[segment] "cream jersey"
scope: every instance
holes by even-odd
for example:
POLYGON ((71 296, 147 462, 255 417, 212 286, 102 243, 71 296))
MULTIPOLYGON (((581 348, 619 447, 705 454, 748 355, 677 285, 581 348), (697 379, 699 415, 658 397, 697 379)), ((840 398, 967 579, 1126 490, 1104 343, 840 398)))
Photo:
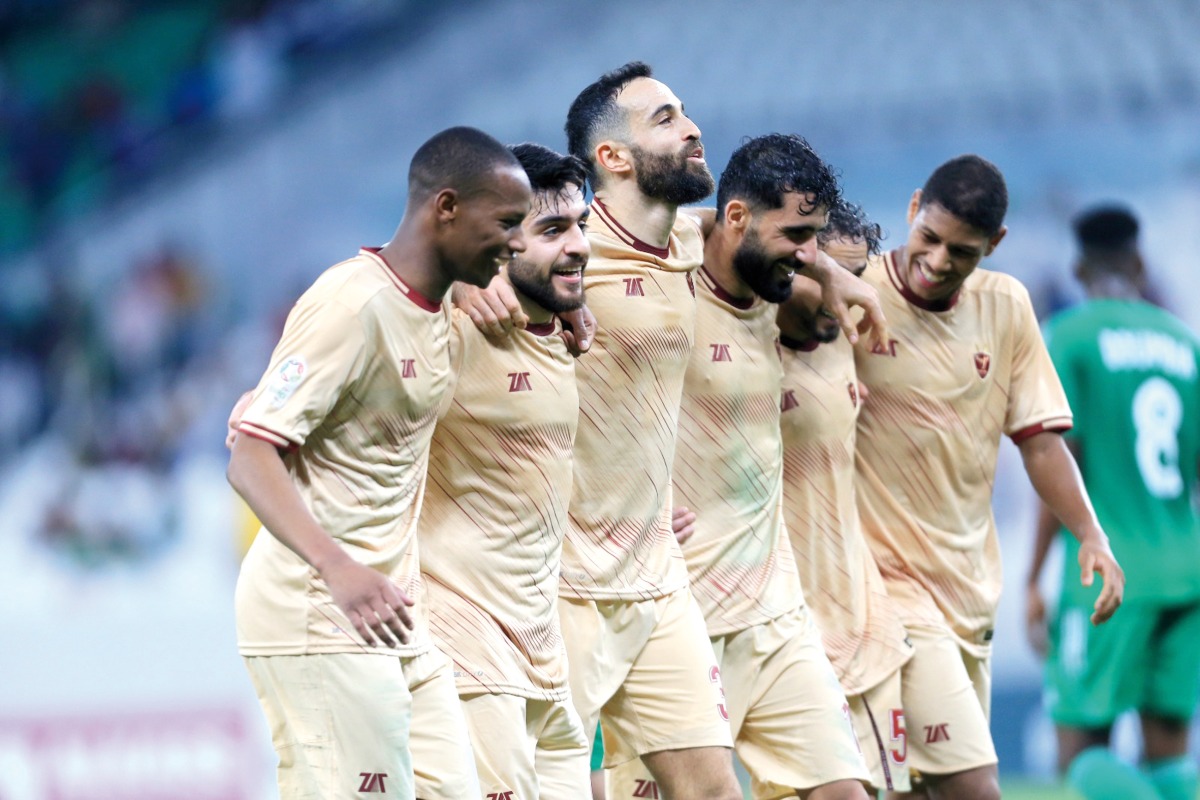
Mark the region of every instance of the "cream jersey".
POLYGON ((807 601, 821 628, 825 650, 846 694, 854 697, 878 685, 912 656, 897 604, 888 595, 876 563, 863 536, 855 499, 854 459, 857 417, 862 403, 854 362, 853 348, 845 337, 817 347, 815 341, 802 344, 781 337, 783 370, 781 426, 784 450, 784 518, 807 601))
POLYGON ((680 399, 694 332, 695 306, 692 273, 704 256, 700 226, 687 214, 678 214, 666 248, 655 248, 630 235, 599 200, 593 202, 588 232, 592 252, 584 278, 588 305, 598 320, 598 330, 589 352, 576 365, 580 406, 569 528, 563 551, 561 593, 569 597, 599 600, 656 598, 687 586, 686 566, 671 529, 671 469, 674 458, 680 399))
POLYGON ((455 384, 433 436, 427 492, 419 528, 421 560, 432 633, 440 649, 452 660, 459 694, 487 692, 551 701, 566 699, 566 658, 557 615, 558 572, 572 481, 572 449, 579 410, 573 362, 555 324, 533 325, 500 338, 485 337, 462 311, 453 311, 450 355, 455 384))
MULTIPOLYGON (((294 305, 266 372, 240 422, 239 433, 264 439, 284 451, 284 462, 305 504, 317 521, 354 559, 389 576, 411 599, 419 598, 420 579, 415 529, 424 491, 430 441, 440 403, 449 383, 448 316, 441 302, 424 298, 401 282, 374 249, 363 248, 358 255, 325 271, 294 305)), ((235 595, 239 651, 246 656, 357 652, 412 656, 430 648, 419 605, 412 610, 418 625, 409 643, 398 648, 367 647, 331 598, 326 586, 311 566, 264 529, 257 535, 242 564, 235 595)))
POLYGON ((729 296, 702 267, 697 276, 696 338, 686 376, 674 470, 675 504, 689 507, 697 516, 695 532, 683 545, 692 590, 704 613, 711 636, 723 636, 768 621, 803 605, 800 584, 782 519, 783 459, 780 426, 781 366, 777 347, 776 306, 757 299, 746 301, 729 296))
POLYGON ((979 658, 988 653, 1001 585, 1001 564, 991 496, 1001 434, 1018 442, 1043 430, 1070 429, 1071 410, 1040 334, 1027 291, 1014 277, 977 268, 945 310, 933 310, 901 282, 894 251, 872 259, 864 277, 877 288, 891 331, 891 341, 871 351, 864 336, 855 352, 858 375, 870 392, 859 419, 857 450, 858 499, 864 530, 891 595, 903 605, 905 623, 948 624, 965 650, 979 658))

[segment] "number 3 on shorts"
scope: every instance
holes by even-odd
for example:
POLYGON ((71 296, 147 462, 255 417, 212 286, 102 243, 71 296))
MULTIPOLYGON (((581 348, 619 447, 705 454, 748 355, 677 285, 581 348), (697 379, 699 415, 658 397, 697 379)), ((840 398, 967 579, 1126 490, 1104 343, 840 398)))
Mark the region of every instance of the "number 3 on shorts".
POLYGON ((718 689, 720 693, 720 701, 717 706, 720 714, 723 720, 729 721, 729 717, 725 702, 725 694, 721 680, 719 668, 714 664, 710 670, 710 680, 718 689))

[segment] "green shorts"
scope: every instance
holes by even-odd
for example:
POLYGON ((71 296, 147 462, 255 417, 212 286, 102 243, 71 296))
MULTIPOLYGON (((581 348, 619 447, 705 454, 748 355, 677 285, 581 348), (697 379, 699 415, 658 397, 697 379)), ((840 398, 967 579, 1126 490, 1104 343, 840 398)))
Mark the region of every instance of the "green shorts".
POLYGON ((603 769, 604 749, 601 728, 599 723, 596 728, 590 763, 591 767, 591 771, 598 771, 603 769))
POLYGON ((1090 623, 1091 607, 1064 605, 1050 626, 1050 646, 1046 667, 1046 690, 1049 713, 1056 723, 1072 727, 1101 728, 1110 726, 1120 714, 1131 709, 1169 718, 1190 720, 1200 697, 1200 600, 1182 604, 1125 603, 1111 619, 1098 627, 1090 623))

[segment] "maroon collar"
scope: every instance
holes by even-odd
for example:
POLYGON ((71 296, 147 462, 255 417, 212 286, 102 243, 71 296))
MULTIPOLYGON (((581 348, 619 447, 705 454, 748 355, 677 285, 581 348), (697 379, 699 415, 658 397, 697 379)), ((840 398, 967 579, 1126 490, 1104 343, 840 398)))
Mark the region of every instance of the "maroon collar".
POLYGON ((399 277, 391 266, 381 254, 381 247, 362 246, 360 251, 373 257, 404 295, 421 308, 430 312, 437 312, 441 310, 441 302, 426 297, 399 277))
POLYGON ((529 323, 524 330, 536 336, 541 337, 547 336, 554 333, 556 327, 553 318, 549 321, 544 323, 529 323))
POLYGON ((721 300, 734 307, 743 310, 751 308, 755 304, 756 296, 752 296, 748 298, 735 297, 723 288, 711 273, 707 269, 703 264, 700 269, 707 278, 708 283, 711 285, 713 293, 721 300))
POLYGON ((641 240, 634 235, 619 222, 615 218, 599 198, 593 197, 592 204, 600 213, 600 217, 616 232, 621 239, 638 251, 647 253, 661 259, 669 258, 670 252, 669 247, 656 247, 641 240))

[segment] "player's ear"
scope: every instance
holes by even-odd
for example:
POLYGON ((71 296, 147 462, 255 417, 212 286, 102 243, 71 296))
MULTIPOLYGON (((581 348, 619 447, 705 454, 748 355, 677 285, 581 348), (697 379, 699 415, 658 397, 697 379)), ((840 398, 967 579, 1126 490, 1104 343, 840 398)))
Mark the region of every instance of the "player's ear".
POLYGON ((1000 230, 995 234, 989 238, 989 242, 984 255, 989 257, 1001 241, 1005 236, 1007 232, 1006 226, 1001 226, 1000 230))
POLYGON ((722 223, 738 233, 744 233, 749 224, 752 215, 750 209, 744 201, 737 199, 731 199, 722 210, 722 223))
POLYGON ((907 213, 907 224, 911 226, 920 208, 920 202, 922 195, 922 189, 916 189, 911 197, 907 213))
POLYGON ((610 140, 604 140, 597 144, 594 150, 593 155, 596 164, 605 171, 615 174, 622 174, 631 172, 633 168, 632 155, 627 147, 618 142, 610 140))
POLYGON ((459 197, 457 191, 448 187, 438 192, 433 199, 434 212, 438 222, 444 224, 452 221, 457 217, 459 210, 459 197))

